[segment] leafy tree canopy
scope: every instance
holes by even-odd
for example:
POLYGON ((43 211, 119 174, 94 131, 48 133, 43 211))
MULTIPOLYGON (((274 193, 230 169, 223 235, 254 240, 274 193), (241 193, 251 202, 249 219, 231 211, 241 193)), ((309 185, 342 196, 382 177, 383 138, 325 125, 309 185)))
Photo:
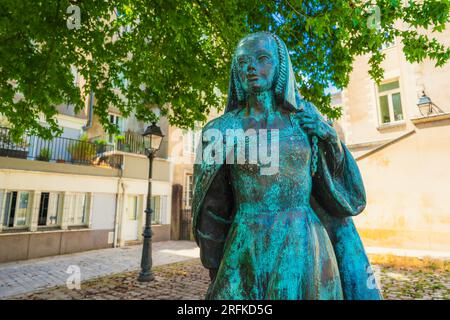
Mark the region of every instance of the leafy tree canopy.
POLYGON ((93 110, 109 133, 118 129, 108 121, 108 107, 113 104, 127 117, 133 110, 139 120, 150 121, 158 119, 149 106, 158 105, 171 124, 181 127, 192 127, 195 121, 203 121, 211 108, 223 108, 228 83, 230 60, 238 40, 247 33, 264 30, 277 33, 287 44, 290 49, 294 67, 300 80, 300 90, 303 96, 317 105, 322 112, 333 118, 339 117, 341 111, 330 107, 330 97, 325 90, 331 86, 342 88, 347 86, 355 55, 370 54, 370 74, 377 82, 383 79, 383 71, 380 66, 384 56, 381 46, 397 37, 403 42, 405 55, 409 62, 420 62, 427 58, 435 61, 437 68, 446 63, 450 56, 450 50, 432 37, 428 37, 419 30, 442 32, 449 21, 450 0, 401 1, 397 0, 312 0, 308 1, 294 0, 265 1, 257 0, 115 0, 78 1, 56 0, 2 0, 0 4, 0 111, 12 125, 12 132, 16 138, 27 132, 49 138, 60 132, 54 117, 57 112, 54 106, 65 103, 73 104, 79 112, 84 106, 85 97, 92 91, 97 99, 93 110), (81 15, 80 28, 68 28, 67 19, 74 15, 66 9, 71 5, 79 6, 81 15), (71 69, 74 65, 87 82, 80 88, 75 85, 71 69), (47 126, 41 126, 39 116, 45 119, 47 126))

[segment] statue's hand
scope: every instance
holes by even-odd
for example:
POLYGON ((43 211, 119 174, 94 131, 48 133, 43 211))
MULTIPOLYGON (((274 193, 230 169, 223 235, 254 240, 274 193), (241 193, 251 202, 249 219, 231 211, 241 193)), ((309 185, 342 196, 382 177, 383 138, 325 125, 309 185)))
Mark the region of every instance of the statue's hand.
POLYGON ((333 140, 337 138, 337 134, 334 128, 324 121, 317 115, 313 114, 308 114, 300 111, 299 116, 299 122, 301 127, 310 135, 314 135, 321 139, 326 141, 333 140))

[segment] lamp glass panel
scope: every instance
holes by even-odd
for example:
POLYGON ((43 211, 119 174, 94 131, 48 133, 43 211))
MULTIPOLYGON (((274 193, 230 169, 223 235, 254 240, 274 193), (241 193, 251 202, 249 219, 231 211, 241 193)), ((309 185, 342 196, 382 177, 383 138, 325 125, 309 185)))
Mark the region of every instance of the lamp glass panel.
POLYGON ((146 149, 150 149, 151 147, 151 139, 149 135, 145 136, 144 137, 144 145, 146 149))
POLYGON ((160 145, 162 141, 162 137, 158 135, 152 135, 151 140, 151 148, 156 150, 160 148, 160 145))
POLYGON ((424 105, 420 105, 419 108, 422 115, 426 116, 432 113, 431 107, 430 104, 422 104, 424 105))

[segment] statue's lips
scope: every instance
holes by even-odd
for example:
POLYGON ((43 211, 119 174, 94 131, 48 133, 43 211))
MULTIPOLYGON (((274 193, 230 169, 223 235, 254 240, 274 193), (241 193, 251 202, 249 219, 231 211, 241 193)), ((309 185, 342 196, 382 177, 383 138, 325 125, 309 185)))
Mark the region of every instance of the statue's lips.
POLYGON ((247 77, 248 81, 253 82, 251 81, 256 81, 260 78, 256 76, 249 76, 247 77))

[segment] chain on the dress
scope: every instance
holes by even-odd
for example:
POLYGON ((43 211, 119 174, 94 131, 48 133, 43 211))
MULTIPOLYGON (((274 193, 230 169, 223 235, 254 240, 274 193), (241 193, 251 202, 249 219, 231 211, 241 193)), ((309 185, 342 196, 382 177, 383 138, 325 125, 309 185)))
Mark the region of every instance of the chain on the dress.
POLYGON ((318 153, 318 140, 317 136, 313 135, 312 138, 312 166, 311 170, 312 172, 312 176, 314 176, 317 171, 318 153))

